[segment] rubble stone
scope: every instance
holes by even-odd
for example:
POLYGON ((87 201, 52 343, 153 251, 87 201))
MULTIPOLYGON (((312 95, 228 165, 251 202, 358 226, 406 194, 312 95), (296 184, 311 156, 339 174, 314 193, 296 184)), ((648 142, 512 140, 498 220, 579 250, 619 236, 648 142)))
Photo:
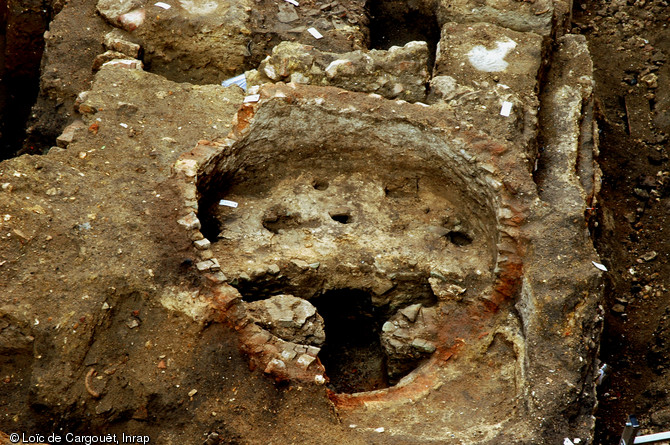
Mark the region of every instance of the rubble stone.
POLYGON ((285 373, 286 371, 286 365, 282 360, 276 359, 272 359, 268 364, 264 371, 264 372, 268 374, 272 374, 285 373))
POLYGON ((435 344, 427 339, 435 339, 437 328, 437 313, 435 308, 427 308, 418 303, 401 309, 385 323, 382 328, 381 340, 387 359, 388 376, 392 381, 396 381, 416 366, 417 362, 425 358, 436 350, 435 344))
POLYGON ((57 139, 57 146, 60 148, 67 148, 69 144, 73 141, 78 130, 86 128, 85 123, 81 120, 76 120, 71 124, 66 127, 61 135, 57 139))
POLYGON ((435 278, 429 278, 428 280, 431 288, 437 297, 441 300, 461 300, 467 289, 452 283, 447 283, 442 280, 435 278))
POLYGON ((430 353, 428 354, 435 352, 436 348, 435 344, 426 340, 418 338, 414 338, 416 339, 412 340, 411 346, 420 351, 426 353, 430 353))
POLYGON ((107 50, 121 53, 130 58, 138 59, 141 48, 139 44, 132 42, 130 34, 123 31, 117 28, 115 28, 104 36, 104 45, 107 50))
MULTIPOLYGON (((247 309, 250 315, 255 322, 275 335, 287 341, 318 346, 322 345, 325 340, 324 323, 322 317, 316 313, 316 308, 306 300, 289 295, 279 295, 263 300, 247 303, 247 309)), ((317 347, 314 355, 319 352, 317 347)))
POLYGON ((98 55, 94 60, 92 68, 95 73, 106 63, 113 60, 120 59, 128 59, 127 55, 121 52, 110 50, 98 55))
POLYGON ((247 72, 248 85, 261 84, 270 81, 290 81, 300 83, 335 86, 352 91, 361 91, 378 94, 391 99, 403 99, 411 102, 424 101, 426 93, 425 86, 428 80, 428 49, 425 42, 410 42, 401 47, 394 46, 388 50, 357 51, 339 54, 320 51, 314 47, 293 42, 282 42, 273 49, 272 54, 261 63, 258 70, 247 72))

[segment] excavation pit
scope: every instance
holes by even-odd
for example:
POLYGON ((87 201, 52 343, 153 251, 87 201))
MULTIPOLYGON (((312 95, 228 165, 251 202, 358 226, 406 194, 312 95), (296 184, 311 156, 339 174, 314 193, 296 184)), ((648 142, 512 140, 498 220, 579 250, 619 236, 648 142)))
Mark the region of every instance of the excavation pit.
POLYGON ((424 41, 428 44, 429 56, 428 68, 432 71, 437 45, 440 39, 440 27, 433 7, 428 4, 384 0, 371 0, 366 4, 370 17, 370 48, 386 50, 393 46, 402 46, 411 41, 424 41))
MULTIPOLYGON (((237 117, 237 131, 224 145, 202 144, 180 161, 182 166, 195 167, 191 160, 198 156, 201 174, 195 174, 198 215, 206 239, 202 262, 217 260, 210 272, 220 273, 242 296, 241 308, 285 294, 311 302, 325 322, 326 339, 318 355, 334 392, 356 396, 403 388, 419 374, 430 374, 471 336, 482 334, 483 326, 504 315, 518 276, 517 241, 509 235, 522 216, 505 203, 500 182, 492 176, 496 166, 477 162, 467 139, 474 136, 466 133, 448 136, 430 126, 445 125, 421 107, 329 88, 276 86, 263 89, 260 104, 243 107, 237 117), (262 123, 287 121, 289 115, 292 129, 262 123), (359 101, 343 107, 342 96, 359 101), (384 117, 393 114, 409 116, 390 121, 384 117), (501 234, 500 225, 509 225, 501 234)), ((502 148, 478 139, 474 148, 485 152, 502 148)), ((289 312, 276 315, 276 323, 293 323, 297 316, 289 312)), ((284 335, 276 341, 299 343, 295 337, 284 335)))
POLYGON ((371 296, 362 291, 354 289, 330 290, 314 301, 319 314, 323 314, 325 325, 326 341, 319 355, 330 379, 329 388, 339 393, 354 393, 381 389, 389 386, 385 355, 382 347, 380 334, 383 321, 384 308, 373 307, 371 296))
POLYGON ((248 303, 285 293, 314 303, 325 322, 326 340, 320 355, 333 390, 339 393, 357 393, 385 388, 396 383, 432 354, 437 326, 424 326, 422 319, 383 338, 381 327, 399 311, 416 304, 428 311, 441 299, 443 308, 479 298, 491 292, 495 278, 497 233, 495 212, 487 204, 487 190, 466 185, 463 179, 470 172, 454 170, 454 163, 440 158, 436 151, 422 149, 409 151, 380 139, 376 146, 333 134, 325 135, 309 141, 278 140, 275 136, 241 147, 211 177, 211 183, 200 185, 199 220, 203 222, 213 257, 219 260, 222 272, 248 303))
POLYGON ((214 283, 211 300, 214 308, 239 331, 242 347, 253 365, 278 380, 325 383, 342 420, 368 428, 398 417, 395 436, 411 440, 439 440, 446 431, 482 444, 500 437, 502 424, 522 428, 519 418, 532 409, 522 401, 535 386, 537 365, 528 358, 529 339, 544 328, 538 324, 533 284, 524 282, 522 274, 528 239, 523 229, 538 198, 524 149, 465 126, 439 109, 328 87, 274 84, 261 87, 259 101, 242 105, 227 140, 220 142, 202 141, 174 165, 186 203, 179 223, 189 231, 201 258, 196 266, 214 283), (429 434, 422 429, 426 421, 436 428, 429 434))

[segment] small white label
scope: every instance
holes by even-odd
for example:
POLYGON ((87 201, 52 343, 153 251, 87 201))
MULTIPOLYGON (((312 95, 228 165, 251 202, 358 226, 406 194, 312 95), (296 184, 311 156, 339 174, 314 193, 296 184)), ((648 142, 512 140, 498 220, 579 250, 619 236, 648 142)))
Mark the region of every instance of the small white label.
POLYGON ((607 272, 609 270, 603 264, 592 261, 592 264, 598 269, 602 271, 603 271, 607 272))
POLYGON ((124 128, 128 128, 128 125, 124 123, 122 123, 118 124, 124 128))
POLYGON ((260 99, 260 95, 258 94, 254 94, 252 95, 246 96, 244 100, 244 103, 254 103, 259 101, 260 99))
POLYGON ((167 10, 171 8, 171 5, 168 4, 163 2, 158 2, 154 4, 156 6, 164 9, 167 10))
POLYGON ((502 103, 502 105, 500 113, 503 116, 508 117, 510 114, 512 109, 513 103, 511 102, 506 101, 502 103))
POLYGON ((299 6, 299 2, 295 0, 283 0, 286 1, 288 3, 289 3, 297 7, 299 6))
POLYGON ((220 199, 219 205, 226 206, 234 208, 236 208, 238 207, 238 203, 237 202, 223 199, 221 201, 220 199))
POLYGON ((246 78, 245 74, 241 74, 241 75, 236 76, 223 81, 221 85, 225 87, 228 87, 232 85, 237 85, 246 91, 247 89, 246 78))
POLYGON ((319 39, 323 38, 323 36, 316 28, 312 27, 310 28, 307 29, 307 30, 314 38, 319 39))

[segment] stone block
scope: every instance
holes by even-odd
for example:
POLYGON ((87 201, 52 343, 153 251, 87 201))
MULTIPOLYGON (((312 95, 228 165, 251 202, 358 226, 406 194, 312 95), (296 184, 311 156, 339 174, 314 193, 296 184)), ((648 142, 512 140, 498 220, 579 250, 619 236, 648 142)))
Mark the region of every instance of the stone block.
POLYGON ((251 345, 263 345, 267 343, 273 337, 268 331, 261 329, 250 337, 245 343, 251 345))
POLYGON ((485 22, 522 32, 533 32, 543 36, 548 36, 553 32, 555 0, 518 1, 514 0, 438 0, 437 7, 437 14, 439 23, 456 22, 467 24, 485 22))
POLYGON ((197 173, 198 167, 198 162, 192 159, 183 159, 177 161, 174 166, 174 171, 182 173, 187 177, 195 177, 197 173))
POLYGON ((196 263, 196 268, 200 271, 202 272, 210 270, 214 263, 210 260, 206 260, 196 263))
POLYGON ((286 372, 286 364, 281 360, 275 358, 269 361, 269 362, 264 370, 265 374, 282 374, 286 372))
POLYGON ((297 366, 301 368, 306 370, 315 360, 315 357, 312 356, 307 354, 302 354, 297 360, 296 362, 297 366))
POLYGON ((418 303, 406 307, 398 311, 403 315, 411 322, 414 323, 421 309, 422 305, 418 303))
POLYGON ((144 66, 142 62, 136 59, 120 58, 116 58, 105 63, 101 66, 110 66, 122 68, 129 69, 143 70, 144 66))
POLYGON ((461 85, 480 87, 485 83, 489 85, 499 84, 508 86, 513 93, 528 103, 536 103, 539 86, 538 78, 542 60, 543 38, 537 34, 519 32, 486 23, 470 24, 448 23, 443 26, 436 56, 434 76, 451 76, 461 85))
POLYGON ((97 10, 100 15, 112 24, 116 24, 120 16, 121 16, 133 10, 142 6, 143 2, 140 0, 99 0, 97 3, 97 10))
POLYGON ((211 250, 207 249, 208 250, 201 250, 199 251, 199 255, 202 260, 209 260, 213 259, 213 253, 211 250))
POLYGON ((115 29, 105 35, 104 40, 104 45, 107 50, 125 54, 128 58, 138 59, 141 48, 139 44, 130 41, 131 35, 119 29, 115 29))
POLYGON ((207 273, 206 278, 212 282, 218 284, 227 281, 227 278, 222 272, 218 271, 219 272, 208 274, 207 273))
POLYGON ((65 128, 60 136, 57 137, 57 146, 60 148, 67 148, 69 144, 73 141, 76 133, 78 129, 87 128, 84 122, 80 120, 76 120, 65 128))
POLYGON ((194 241, 194 243, 195 247, 199 250, 206 250, 210 248, 211 244, 211 243, 208 239, 204 238, 199 240, 194 241))
POLYGON ((293 360, 293 358, 295 358, 297 354, 294 350, 285 349, 280 354, 283 360, 288 361, 293 360))
POLYGON ((187 230, 198 230, 202 227, 199 220, 194 212, 191 212, 183 218, 177 221, 182 226, 187 230))

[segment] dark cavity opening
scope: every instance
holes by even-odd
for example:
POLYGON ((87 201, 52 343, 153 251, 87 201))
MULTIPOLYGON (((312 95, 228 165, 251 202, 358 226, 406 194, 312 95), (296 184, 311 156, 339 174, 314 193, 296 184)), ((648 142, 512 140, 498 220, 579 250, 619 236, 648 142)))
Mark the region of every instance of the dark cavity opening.
POLYGON ((321 179, 315 179, 312 184, 313 188, 320 191, 326 190, 329 186, 329 185, 328 181, 321 179))
POLYGON ((226 238, 222 234, 225 223, 233 220, 237 217, 238 213, 237 209, 226 212, 224 206, 224 213, 219 203, 221 199, 226 199, 228 191, 233 183, 234 174, 229 172, 222 175, 212 184, 205 188, 201 184, 197 184, 199 194, 197 215, 201 225, 200 230, 204 237, 212 243, 216 242, 221 238, 226 238), (218 189, 218 192, 213 191, 218 189))
POLYGON ((402 46, 411 41, 427 41, 429 53, 428 68, 430 73, 435 61, 435 55, 440 36, 440 29, 434 11, 421 8, 415 5, 411 5, 404 0, 369 0, 367 6, 370 17, 370 32, 371 48, 387 50, 392 46, 402 46))
POLYGON ((326 292, 318 298, 311 301, 324 319, 325 325, 326 341, 319 355, 330 381, 329 385, 331 389, 339 393, 351 393, 378 390, 389 386, 386 364, 386 358, 381 345, 380 335, 385 316, 384 308, 373 307, 370 294, 357 289, 340 289, 326 292))
POLYGON ((347 224, 351 222, 351 216, 349 212, 339 211, 334 211, 329 213, 330 217, 335 221, 342 224, 347 224))
POLYGON ((465 246, 471 244, 473 240, 471 236, 465 232, 459 231, 451 231, 446 234, 447 239, 453 244, 459 246, 465 246))
POLYGON ((199 200, 198 207, 199 209, 197 213, 198 218, 201 224, 201 228, 200 230, 204 237, 212 243, 217 242, 222 230, 222 225, 216 214, 218 210, 218 202, 212 198, 204 197, 199 200))
POLYGON ((38 7, 29 7, 18 1, 7 1, 0 6, 0 160, 7 159, 16 155, 23 151, 34 154, 37 150, 30 147, 22 148, 26 133, 26 124, 39 90, 40 63, 44 45, 44 33, 52 16, 50 2, 37 2, 38 7))

